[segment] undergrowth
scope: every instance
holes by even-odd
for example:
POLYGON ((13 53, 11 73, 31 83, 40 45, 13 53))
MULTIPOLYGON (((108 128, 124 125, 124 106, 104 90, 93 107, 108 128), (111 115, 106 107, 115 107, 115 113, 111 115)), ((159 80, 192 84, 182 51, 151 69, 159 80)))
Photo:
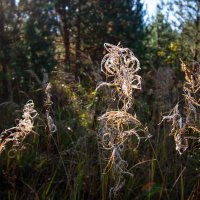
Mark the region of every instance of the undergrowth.
MULTIPOLYGON (((20 105, 14 107, 22 107, 21 115, 13 127, 5 129, 0 135, 0 199, 75 199, 79 200, 86 199, 149 199, 198 199, 199 191, 199 160, 200 156, 198 152, 199 146, 199 134, 200 130, 199 115, 200 66, 198 62, 187 64, 182 63, 182 69, 185 75, 182 99, 175 106, 169 114, 163 117, 161 124, 157 125, 149 112, 153 113, 155 108, 149 108, 154 103, 147 105, 141 94, 146 91, 141 88, 144 83, 140 75, 140 63, 131 50, 118 45, 105 44, 105 49, 107 53, 102 60, 101 65, 102 74, 105 75, 105 82, 100 82, 96 87, 85 87, 70 74, 65 72, 53 72, 53 78, 45 79, 39 89, 31 92, 31 97, 24 106, 20 105), (174 137, 168 137, 169 129, 166 121, 171 121, 170 134, 174 137), (141 145, 141 138, 148 139, 145 143, 141 145), (152 138, 147 131, 146 124, 151 131, 152 138), (141 113, 146 116, 142 120, 141 113)), ((2 116, 8 120, 8 116, 2 116)))

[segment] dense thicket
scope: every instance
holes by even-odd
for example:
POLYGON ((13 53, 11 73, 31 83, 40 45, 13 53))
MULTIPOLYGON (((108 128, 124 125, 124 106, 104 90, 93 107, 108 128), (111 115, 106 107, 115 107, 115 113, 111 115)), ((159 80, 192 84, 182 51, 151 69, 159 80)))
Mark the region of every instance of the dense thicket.
MULTIPOLYGON (((120 93, 121 88, 117 87, 112 90, 105 88, 95 92, 96 85, 105 79, 101 71, 101 60, 105 54, 104 43, 109 43, 131 49, 140 62, 142 80, 141 85, 143 90, 135 92, 132 99, 134 103, 129 112, 140 120, 144 127, 148 127, 148 136, 146 140, 141 139, 139 148, 135 149, 136 143, 134 137, 127 144, 128 151, 124 153, 130 170, 133 176, 123 175, 125 181, 114 198, 119 199, 198 199, 199 191, 199 144, 197 138, 199 138, 199 93, 194 91, 188 86, 188 82, 199 88, 200 30, 200 0, 181 0, 171 1, 167 4, 160 3, 153 18, 148 20, 143 1, 138 0, 0 0, 0 199, 108 199, 114 181, 111 173, 102 174, 102 158, 97 139, 99 127, 98 117, 107 111, 113 110, 122 104, 113 104, 116 99, 114 91, 120 93), (191 103, 189 107, 185 99, 188 94, 194 95, 189 99, 197 100, 195 124, 189 124, 197 130, 190 130, 186 133, 190 137, 187 151, 181 156, 176 152, 173 137, 169 137, 170 125, 166 122, 160 124, 163 114, 168 113, 178 102, 181 114, 185 117, 186 108, 193 108, 191 103), (9 143, 1 153, 2 146, 5 142, 5 137, 18 131, 19 125, 24 145, 21 149, 15 140, 14 147, 9 143), (29 115, 31 129, 27 131, 21 125, 28 115, 22 115, 21 110, 31 106, 37 111, 38 116, 33 118, 29 115), (194 93, 186 93, 182 88, 189 88, 187 91, 194 93)), ((107 81, 111 81, 109 76, 107 81)))

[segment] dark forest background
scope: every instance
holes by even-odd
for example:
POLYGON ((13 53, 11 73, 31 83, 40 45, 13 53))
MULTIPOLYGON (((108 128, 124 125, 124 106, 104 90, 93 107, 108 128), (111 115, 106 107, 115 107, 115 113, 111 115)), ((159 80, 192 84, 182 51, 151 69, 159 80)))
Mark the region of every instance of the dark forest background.
POLYGON ((172 0, 167 3, 160 1, 153 19, 149 17, 142 0, 18 0, 0 0, 0 133, 9 128, 14 127, 22 115, 22 110, 27 101, 32 99, 39 114, 35 121, 34 132, 23 141, 26 147, 18 152, 12 150, 9 144, 0 156, 0 199, 18 200, 23 199, 80 199, 109 199, 109 191, 112 184, 112 177, 106 179, 102 178, 97 138, 99 122, 98 117, 107 110, 111 102, 110 92, 107 88, 96 93, 95 89, 98 83, 106 79, 100 68, 101 60, 105 54, 104 43, 110 43, 116 45, 120 42, 122 46, 131 49, 140 62, 141 68, 139 73, 142 77, 142 90, 134 93, 134 110, 140 120, 147 128, 152 137, 146 140, 141 140, 139 147, 135 150, 134 146, 135 142, 130 143, 125 156, 130 168, 134 166, 132 170, 133 176, 127 176, 125 184, 115 199, 127 200, 134 199, 168 199, 173 200, 200 199, 200 149, 198 140, 189 139, 189 148, 180 157, 175 148, 174 138, 170 136, 170 125, 166 122, 159 124, 162 118, 162 114, 168 113, 179 101, 182 105, 182 92, 184 81, 184 74, 181 69, 181 62, 188 64, 200 61, 200 0, 172 0), (50 134, 46 123, 46 116, 47 106, 58 130, 50 134), (51 82, 51 109, 45 103, 45 91, 44 86, 47 82, 51 82), (169 15, 175 16, 172 21, 169 15))

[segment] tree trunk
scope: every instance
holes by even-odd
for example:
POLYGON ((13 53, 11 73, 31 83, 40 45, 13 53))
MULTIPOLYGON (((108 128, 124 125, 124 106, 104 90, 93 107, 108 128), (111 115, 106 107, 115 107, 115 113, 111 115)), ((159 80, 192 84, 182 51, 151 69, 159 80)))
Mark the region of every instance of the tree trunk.
POLYGON ((70 32, 69 27, 70 27, 67 19, 66 16, 63 16, 63 38, 65 50, 65 63, 70 69, 70 32))
POLYGON ((61 32, 63 39, 65 52, 64 61, 67 66, 68 69, 70 69, 70 32, 71 24, 70 19, 71 21, 70 14, 70 7, 71 5, 70 0, 67 2, 69 3, 63 3, 62 1, 58 1, 55 6, 55 9, 59 16, 60 16, 61 22, 61 32))
POLYGON ((4 12, 3 3, 1 0, 0 5, 0 53, 0 64, 2 68, 3 76, 2 75, 3 95, 3 100, 6 101, 12 101, 13 99, 12 91, 11 80, 9 77, 9 67, 8 69, 9 61, 9 54, 8 50, 9 46, 8 47, 9 43, 7 40, 5 31, 4 27, 5 23, 4 12))
POLYGON ((81 53, 81 13, 80 0, 78 0, 77 6, 78 10, 78 12, 76 22, 77 33, 76 38, 76 62, 73 72, 74 70, 75 77, 77 80, 78 74, 78 69, 80 66, 80 61, 81 57, 80 59, 81 53))
POLYGON ((199 50, 199 44, 200 40, 199 37, 200 27, 200 23, 199 8, 197 12, 197 17, 195 23, 196 31, 195 29, 196 32, 195 37, 195 41, 194 54, 193 58, 196 62, 198 60, 199 50))

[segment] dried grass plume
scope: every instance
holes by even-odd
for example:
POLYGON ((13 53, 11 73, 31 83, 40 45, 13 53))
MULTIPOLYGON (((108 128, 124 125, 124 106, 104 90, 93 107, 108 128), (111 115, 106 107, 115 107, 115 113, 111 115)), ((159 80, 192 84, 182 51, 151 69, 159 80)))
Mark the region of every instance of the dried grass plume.
POLYGON ((130 49, 126 48, 122 48, 119 43, 117 46, 106 43, 104 46, 108 53, 103 57, 101 64, 101 70, 106 76, 106 82, 102 82, 97 86, 96 91, 105 86, 111 87, 113 93, 116 97, 116 101, 118 101, 118 105, 116 110, 112 110, 105 113, 99 118, 100 122, 100 128, 98 136, 99 142, 102 152, 103 158, 102 158, 105 163, 104 173, 111 172, 113 176, 114 181, 114 185, 110 190, 115 194, 122 188, 125 182, 123 178, 125 174, 132 175, 128 170, 128 164, 126 160, 122 156, 125 149, 125 144, 127 140, 133 136, 135 136, 138 141, 138 143, 135 148, 138 146, 140 139, 138 132, 141 129, 142 125, 135 115, 134 116, 127 111, 132 107, 133 103, 133 91, 141 89, 141 77, 137 73, 140 68, 140 64, 138 60, 130 49))
POLYGON ((25 105, 23 109, 23 111, 22 118, 21 118, 16 126, 6 130, 0 134, 0 152, 1 154, 3 150, 5 150, 7 144, 11 142, 11 146, 12 150, 19 150, 23 148, 23 140, 29 135, 35 132, 33 131, 34 125, 34 121, 38 114, 36 110, 34 108, 34 102, 31 100, 29 100, 25 105))
POLYGON ((200 116, 200 63, 199 63, 195 61, 191 65, 186 65, 183 61, 181 65, 183 71, 185 75, 185 82, 183 88, 183 98, 184 106, 183 113, 181 116, 179 109, 179 105, 177 104, 174 108, 169 114, 168 116, 163 116, 163 118, 161 122, 165 120, 170 121, 171 123, 171 135, 173 135, 175 140, 176 148, 180 155, 185 151, 187 150, 188 146, 188 139, 190 138, 194 138, 192 139, 196 138, 192 136, 189 134, 197 132, 199 135, 200 131, 200 126, 199 122, 200 116))

